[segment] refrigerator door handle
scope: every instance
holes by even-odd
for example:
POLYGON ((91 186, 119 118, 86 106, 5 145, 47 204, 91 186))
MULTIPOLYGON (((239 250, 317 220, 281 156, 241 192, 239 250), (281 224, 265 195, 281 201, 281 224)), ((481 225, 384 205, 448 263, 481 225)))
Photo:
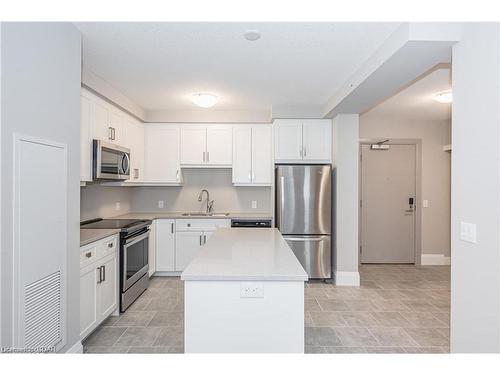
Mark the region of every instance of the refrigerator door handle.
POLYGON ((284 176, 281 176, 280 179, 280 205, 279 220, 278 224, 280 228, 281 229, 283 217, 284 211, 283 213, 284 208, 285 198, 284 180, 284 176))
POLYGON ((284 239, 288 241, 300 241, 304 242, 311 241, 315 241, 315 242, 324 240, 324 237, 286 237, 285 235, 284 239))

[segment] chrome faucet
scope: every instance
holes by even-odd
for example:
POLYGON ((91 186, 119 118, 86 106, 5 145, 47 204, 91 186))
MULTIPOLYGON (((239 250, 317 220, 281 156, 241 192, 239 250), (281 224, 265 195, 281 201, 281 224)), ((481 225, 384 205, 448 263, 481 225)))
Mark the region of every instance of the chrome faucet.
POLYGON ((201 202, 203 197, 203 193, 206 193, 207 197, 206 206, 206 214, 210 214, 212 212, 214 203, 214 200, 210 201, 210 198, 208 190, 204 189, 200 192, 200 193, 198 197, 198 202, 201 202))

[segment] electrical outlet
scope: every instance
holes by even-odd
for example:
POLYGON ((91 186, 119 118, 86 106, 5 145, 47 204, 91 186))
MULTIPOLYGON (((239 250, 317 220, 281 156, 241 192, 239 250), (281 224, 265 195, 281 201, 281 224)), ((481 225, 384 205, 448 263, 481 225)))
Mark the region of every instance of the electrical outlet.
POLYGON ((119 211, 120 209, 120 202, 116 202, 115 205, 115 211, 119 211))
POLYGON ((255 282, 244 282, 240 283, 240 297, 243 298, 264 298, 264 292, 263 283, 255 282))
POLYGON ((251 203, 251 205, 252 209, 256 209, 257 207, 257 202, 256 200, 252 200, 251 203))
POLYGON ((472 243, 477 243, 477 235, 476 224, 464 222, 460 222, 460 240, 472 243))
POLYGON ((158 208, 164 208, 164 202, 163 200, 159 200, 158 203, 158 208))

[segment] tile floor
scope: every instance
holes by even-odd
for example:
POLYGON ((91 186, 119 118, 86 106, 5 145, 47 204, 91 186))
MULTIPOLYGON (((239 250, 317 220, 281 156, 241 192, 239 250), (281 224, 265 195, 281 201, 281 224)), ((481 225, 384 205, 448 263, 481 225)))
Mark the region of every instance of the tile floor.
MULTIPOLYGON (((450 285, 450 268, 446 266, 432 266, 418 267, 410 265, 364 265, 360 267, 361 287, 338 287, 320 282, 307 283, 305 290, 305 353, 449 353, 450 285)), ((183 353, 183 283, 177 278, 156 277, 151 280, 149 289, 120 317, 111 317, 83 342, 85 353, 183 353)))

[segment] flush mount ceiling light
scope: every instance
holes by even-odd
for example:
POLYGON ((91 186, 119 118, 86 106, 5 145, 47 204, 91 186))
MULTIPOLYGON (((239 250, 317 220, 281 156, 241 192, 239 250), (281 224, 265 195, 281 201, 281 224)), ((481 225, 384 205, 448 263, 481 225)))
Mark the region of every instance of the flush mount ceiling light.
POLYGON ((249 41, 255 41, 261 38, 261 33, 257 30, 247 30, 244 34, 245 39, 249 41))
POLYGON ((452 92, 451 90, 447 90, 436 94, 433 98, 436 102, 447 104, 451 103, 452 101, 452 92))
POLYGON ((216 95, 208 93, 198 93, 192 95, 192 102, 196 105, 203 108, 209 108, 213 106, 217 103, 218 99, 216 95))

